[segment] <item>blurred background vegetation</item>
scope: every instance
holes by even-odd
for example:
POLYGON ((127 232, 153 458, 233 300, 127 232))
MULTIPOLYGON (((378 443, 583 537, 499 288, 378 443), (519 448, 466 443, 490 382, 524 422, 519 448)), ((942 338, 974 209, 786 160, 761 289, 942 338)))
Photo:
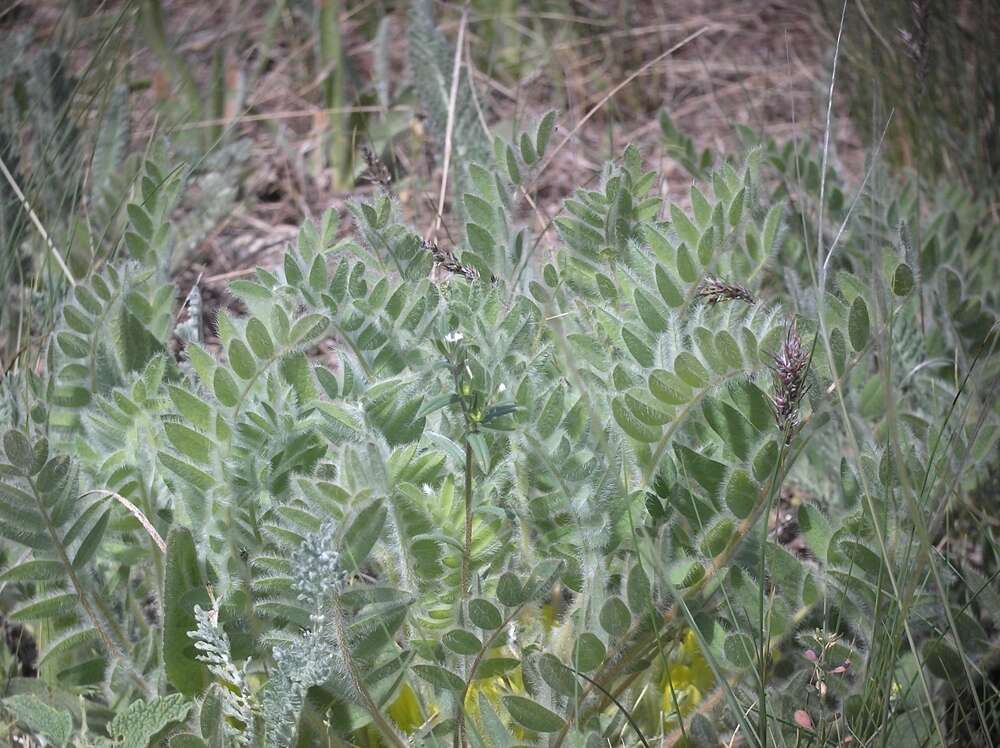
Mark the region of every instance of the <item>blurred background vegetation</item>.
POLYGON ((1000 9, 991 0, 858 2, 770 0, 752 3, 712 0, 678 2, 565 0, 441 2, 274 0, 192 2, 188 0, 8 0, 0 5, 0 109, 0 256, 0 361, 6 371, 48 329, 56 301, 66 287, 123 250, 124 208, 150 155, 172 167, 181 185, 171 213, 177 225, 171 270, 185 293, 199 277, 209 307, 225 304, 224 283, 273 256, 302 220, 342 206, 351 193, 374 189, 363 154, 367 149, 389 166, 403 210, 422 228, 434 222, 444 127, 419 90, 436 82, 424 43, 454 44, 462 26, 462 63, 473 84, 472 125, 503 135, 550 109, 558 109, 563 133, 572 128, 573 147, 561 149, 535 186, 538 221, 553 215, 572 186, 598 174, 602 162, 633 142, 668 174, 662 190, 681 197, 690 178, 656 116, 663 111, 680 131, 694 134, 694 153, 733 144, 741 124, 781 141, 820 134, 843 14, 832 116, 833 167, 859 178, 875 149, 890 165, 968 188, 975 197, 995 204, 999 163, 996 51, 1000 37, 1000 9), (694 32, 698 37, 651 65, 663 53, 694 32))

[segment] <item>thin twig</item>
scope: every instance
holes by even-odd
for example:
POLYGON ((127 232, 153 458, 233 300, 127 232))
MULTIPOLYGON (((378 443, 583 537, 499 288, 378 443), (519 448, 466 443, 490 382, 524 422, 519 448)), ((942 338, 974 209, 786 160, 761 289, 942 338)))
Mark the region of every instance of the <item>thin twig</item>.
POLYGON ((884 140, 894 115, 894 109, 892 109, 887 119, 880 138, 872 155, 871 162, 842 222, 827 252, 822 266, 823 276, 825 277, 831 258, 850 219, 857 204, 864 193, 869 179, 874 171, 884 140))
POLYGON ((708 31, 715 28, 711 26, 705 26, 686 37, 659 55, 647 62, 626 78, 615 86, 577 122, 573 128, 565 137, 550 153, 548 157, 535 174, 535 179, 549 166, 560 151, 593 116, 612 98, 622 89, 653 66, 674 53, 708 31))
POLYGON ((637 723, 629 712, 625 708, 618 699, 597 682, 575 668, 569 667, 571 671, 588 682, 612 702, 634 730, 643 746, 650 748, 649 744, 637 723))
POLYGON ((73 288, 77 283, 62 257, 57 250, 52 240, 35 212, 13 177, 2 157, 0 157, 0 169, 31 220, 39 232, 57 263, 73 288))
POLYGON ((166 553, 166 545, 162 538, 149 520, 142 511, 131 502, 120 495, 114 492, 102 489, 93 489, 81 494, 80 498, 94 494, 99 494, 106 497, 115 499, 139 521, 161 553, 166 553))
MULTIPOLYGON (((551 220, 538 206, 528 191, 523 185, 519 185, 518 189, 523 195, 526 201, 535 213, 538 222, 539 230, 544 231, 549 224, 551 220)), ((479 98, 474 85, 470 85, 470 94, 482 128, 491 141, 493 136, 480 103, 479 98)), ((465 54, 466 58, 466 67, 470 74, 470 80, 476 76, 477 72, 474 67, 471 55, 471 46, 466 44, 465 54)), ((483 79, 490 80, 488 76, 480 75, 483 79)))
POLYGON ((259 266, 253 266, 206 277, 204 279, 204 283, 208 285, 239 278, 254 274, 259 266))
POLYGON ((451 157, 453 146, 453 134, 461 65, 463 42, 468 16, 468 3, 463 10, 458 32, 453 67, 446 128, 443 167, 438 203, 434 224, 429 236, 430 241, 435 241, 441 225, 446 196, 451 157))

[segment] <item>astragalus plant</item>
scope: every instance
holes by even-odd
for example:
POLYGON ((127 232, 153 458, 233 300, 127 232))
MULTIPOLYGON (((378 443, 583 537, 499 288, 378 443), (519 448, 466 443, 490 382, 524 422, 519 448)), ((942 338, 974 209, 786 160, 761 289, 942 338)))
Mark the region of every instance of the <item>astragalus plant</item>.
POLYGON ((230 284, 247 314, 215 319, 221 351, 174 332, 182 298, 164 278, 170 224, 152 185, 128 207, 133 258, 95 273, 68 298, 41 368, 10 379, 0 495, 4 618, 26 625, 38 642, 37 677, 11 677, 2 702, 11 724, 59 744, 207 746, 547 746, 666 745, 943 745, 963 725, 994 719, 996 698, 983 674, 994 657, 996 584, 962 559, 940 553, 941 530, 996 451, 991 299, 955 270, 957 213, 925 228, 917 246, 900 227, 922 222, 912 200, 858 200, 833 176, 797 184, 792 175, 818 169, 810 155, 761 144, 705 173, 681 206, 661 200, 658 179, 632 147, 605 169, 597 189, 579 189, 554 223, 554 247, 520 221, 522 199, 548 154, 554 114, 512 142, 496 141, 494 162, 464 164, 460 237, 427 242, 402 222, 390 192, 353 205, 354 238, 337 241, 337 217, 305 225, 279 267, 230 284))

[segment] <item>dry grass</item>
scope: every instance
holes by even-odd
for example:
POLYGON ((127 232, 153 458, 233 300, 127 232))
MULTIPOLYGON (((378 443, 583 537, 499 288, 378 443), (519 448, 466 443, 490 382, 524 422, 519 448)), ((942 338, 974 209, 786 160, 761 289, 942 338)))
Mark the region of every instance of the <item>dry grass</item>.
MULTIPOLYGON (((527 9, 498 18, 471 10, 461 63, 470 66, 482 115, 488 126, 505 133, 516 123, 530 123, 553 107, 561 112, 555 143, 571 131, 572 137, 530 187, 535 210, 525 210, 524 217, 543 226, 574 187, 596 179, 605 160, 618 155, 627 143, 635 143, 664 176, 662 193, 683 201, 689 182, 687 174, 663 152, 656 115, 665 108, 680 129, 694 135, 697 145, 725 151, 736 144, 734 125, 744 124, 780 139, 821 132, 831 46, 819 31, 811 6, 788 0, 747 3, 736 0, 693 0, 668 4, 645 0, 619 7, 593 0, 554 4, 551 12, 527 9), (669 55, 664 53, 692 33, 698 36, 669 55)), ((243 3, 176 1, 163 3, 169 35, 200 85, 209 83, 215 50, 224 49, 226 86, 246 89, 241 106, 228 106, 222 120, 185 120, 171 134, 175 136, 220 124, 254 144, 241 206, 218 225, 200 245, 178 278, 182 294, 198 278, 211 293, 258 264, 272 264, 301 221, 331 207, 347 219, 343 206, 353 196, 375 188, 361 181, 349 190, 335 191, 329 172, 315 166, 331 113, 322 109, 319 81, 313 63, 315 34, 287 13, 269 21, 270 0, 243 3), (268 47, 261 42, 270 30, 274 34, 268 47)), ((403 176, 395 186, 401 206, 422 234, 435 222, 442 154, 435 152, 417 116, 393 154, 403 176)), ((134 146, 143 149, 150 138, 165 133, 156 105, 178 94, 178 87, 163 60, 137 38, 125 60, 133 86, 134 146)), ((349 3, 340 20, 355 95, 371 88, 374 52, 368 2, 349 3)), ((41 0, 10 11, 41 40, 65 33, 67 23, 108 24, 124 8, 123 2, 103 2, 87 19, 72 21, 59 0, 41 0)), ((392 84, 397 91, 405 85, 405 8, 393 11, 392 84)), ((838 116, 834 132, 843 167, 858 173, 864 157, 847 121, 838 116)), ((437 4, 440 25, 454 44, 462 12, 462 4, 451 2, 437 4)), ((444 232, 454 235, 446 208, 444 232)), ((79 49, 77 58, 82 66, 89 55, 79 49)))

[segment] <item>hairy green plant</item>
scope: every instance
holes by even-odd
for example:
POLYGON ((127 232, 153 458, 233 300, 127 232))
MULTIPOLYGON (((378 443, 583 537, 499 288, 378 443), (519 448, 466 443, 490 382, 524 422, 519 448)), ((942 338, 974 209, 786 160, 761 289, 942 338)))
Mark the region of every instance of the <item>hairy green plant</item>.
MULTIPOLYGON (((178 269, 198 243, 233 207, 248 152, 246 141, 214 142, 204 151, 170 149, 173 158, 180 153, 193 159, 167 175, 156 167, 168 158, 166 141, 161 139, 141 153, 133 152, 130 142, 131 116, 129 89, 115 66, 103 70, 110 53, 102 43, 79 78, 70 75, 68 56, 61 51, 45 50, 29 55, 25 38, 9 50, 4 82, 12 90, 0 109, 0 250, 0 290, 13 302, 0 311, 0 342, 5 370, 26 366, 37 357, 35 341, 49 334, 55 321, 52 316, 66 290, 108 261, 126 254, 156 269, 163 276, 178 269), (184 218, 167 226, 162 219, 170 210, 183 210, 184 218), (84 129, 88 117, 94 118, 94 128, 84 129), (153 236, 152 230, 163 227, 161 235, 153 236)), ((120 14, 97 41, 107 43, 124 19, 120 14)), ((88 38, 81 33, 66 43, 82 45, 88 38)))
POLYGON ((974 696, 963 720, 985 724, 995 701, 980 674, 995 652, 994 580, 935 546, 956 502, 984 475, 996 444, 994 300, 989 282, 966 278, 961 266, 997 249, 980 208, 952 196, 930 217, 912 199, 925 185, 865 182, 856 201, 811 150, 752 140, 743 158, 691 161, 703 174, 683 205, 665 203, 635 147, 605 167, 598 187, 575 192, 556 221, 557 247, 536 256, 537 236, 517 220, 522 180, 546 155, 555 115, 546 115, 537 126, 461 165, 463 232, 458 245, 432 245, 406 226, 387 191, 352 206, 356 235, 337 241, 337 216, 306 224, 278 267, 230 283, 247 314, 217 316, 218 351, 175 328, 176 292, 164 279, 173 247, 170 212, 180 179, 147 161, 124 237, 134 259, 110 264, 77 286, 62 308, 43 371, 10 382, 0 482, 0 531, 8 564, 0 576, 4 617, 30 625, 39 642, 42 691, 24 676, 9 678, 5 709, 20 728, 65 741, 67 719, 81 743, 199 745, 407 745, 442 746, 715 744, 736 730, 749 745, 824 744, 849 733, 864 745, 945 745, 955 719, 942 708, 950 693, 974 696), (795 511, 802 553, 786 547, 771 517, 795 511), (315 355, 321 340, 334 343, 326 359, 315 355))

